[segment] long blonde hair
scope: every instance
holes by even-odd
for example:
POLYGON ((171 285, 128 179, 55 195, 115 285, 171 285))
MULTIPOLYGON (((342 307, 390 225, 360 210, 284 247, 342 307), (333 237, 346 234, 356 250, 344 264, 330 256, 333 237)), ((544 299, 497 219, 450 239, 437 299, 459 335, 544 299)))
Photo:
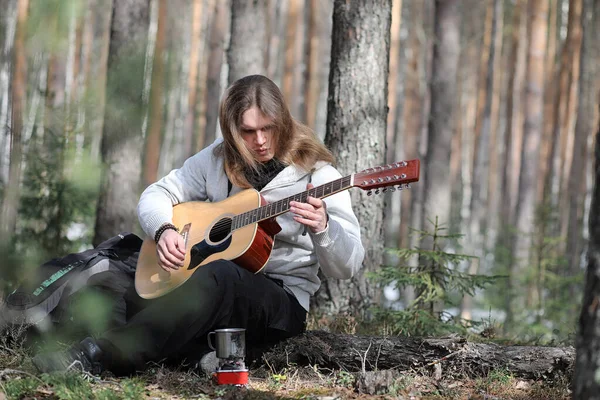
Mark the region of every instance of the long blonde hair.
POLYGON ((256 169, 258 164, 245 145, 239 129, 244 112, 253 107, 257 107, 266 117, 270 118, 273 124, 273 142, 275 146, 274 157, 285 164, 299 166, 307 171, 311 170, 317 161, 322 161, 334 163, 334 158, 332 154, 309 127, 294 119, 291 115, 282 93, 275 83, 263 75, 250 75, 235 81, 226 91, 220 104, 219 116, 221 129, 224 141, 216 150, 222 154, 224 158, 225 170, 231 182, 239 187, 246 188, 250 186, 244 174, 244 170, 251 168, 256 169))

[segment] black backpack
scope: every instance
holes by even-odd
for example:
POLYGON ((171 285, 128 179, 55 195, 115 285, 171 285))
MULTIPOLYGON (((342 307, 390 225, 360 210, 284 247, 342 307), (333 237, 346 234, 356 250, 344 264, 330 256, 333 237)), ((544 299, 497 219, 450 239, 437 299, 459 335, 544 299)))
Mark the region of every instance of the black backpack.
MULTIPOLYGON (((105 312, 107 319, 102 329, 109 329, 124 324, 129 316, 136 311, 136 302, 141 301, 135 293, 134 284, 135 270, 142 242, 141 238, 131 233, 122 233, 91 249, 47 261, 38 268, 33 279, 23 283, 15 290, 6 296, 0 309, 0 329, 17 325, 27 327, 27 333, 43 334, 63 330, 70 336, 78 336, 95 333, 89 326, 83 326, 78 319, 83 320, 80 310, 78 318, 74 305, 80 299, 82 294, 94 293, 106 300, 110 309, 105 312)), ((94 313, 97 304, 93 304, 89 307, 90 315, 94 313)))

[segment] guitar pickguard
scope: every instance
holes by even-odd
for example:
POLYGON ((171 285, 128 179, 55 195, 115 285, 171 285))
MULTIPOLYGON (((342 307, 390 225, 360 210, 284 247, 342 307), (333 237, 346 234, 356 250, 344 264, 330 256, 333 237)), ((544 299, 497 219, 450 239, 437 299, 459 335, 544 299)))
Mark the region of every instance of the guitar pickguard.
POLYGON ((190 263, 187 269, 192 270, 198 266, 211 255, 221 252, 227 249, 230 245, 232 240, 231 234, 227 239, 217 245, 210 245, 204 240, 195 244, 190 251, 190 263))

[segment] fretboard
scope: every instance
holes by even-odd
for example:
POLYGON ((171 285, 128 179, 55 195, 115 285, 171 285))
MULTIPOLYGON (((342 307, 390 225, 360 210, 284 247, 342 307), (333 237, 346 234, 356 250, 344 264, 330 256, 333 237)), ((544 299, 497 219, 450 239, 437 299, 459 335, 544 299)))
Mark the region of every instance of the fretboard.
POLYGON ((260 207, 232 217, 232 224, 231 231, 236 230, 248 225, 262 221, 271 218, 289 211, 289 203, 293 201, 300 202, 306 202, 308 197, 312 197, 321 199, 331 195, 351 188, 352 174, 297 194, 260 207))

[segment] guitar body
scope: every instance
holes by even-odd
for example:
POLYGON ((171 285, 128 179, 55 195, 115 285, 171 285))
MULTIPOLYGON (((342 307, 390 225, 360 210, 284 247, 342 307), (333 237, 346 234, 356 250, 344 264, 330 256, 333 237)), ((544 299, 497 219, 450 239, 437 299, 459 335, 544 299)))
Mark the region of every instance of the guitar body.
POLYGON ((162 269, 158 264, 156 245, 153 238, 146 238, 141 246, 135 277, 135 289, 142 298, 150 299, 162 296, 183 284, 197 269, 213 261, 221 259, 231 260, 240 266, 254 273, 259 272, 268 261, 273 245, 273 236, 281 230, 274 218, 244 226, 232 232, 219 228, 236 215, 244 213, 265 204, 264 200, 256 190, 248 189, 222 201, 214 203, 204 202, 189 202, 176 205, 173 209, 173 224, 178 227, 184 238, 186 245, 185 264, 176 271, 168 272, 162 269))

